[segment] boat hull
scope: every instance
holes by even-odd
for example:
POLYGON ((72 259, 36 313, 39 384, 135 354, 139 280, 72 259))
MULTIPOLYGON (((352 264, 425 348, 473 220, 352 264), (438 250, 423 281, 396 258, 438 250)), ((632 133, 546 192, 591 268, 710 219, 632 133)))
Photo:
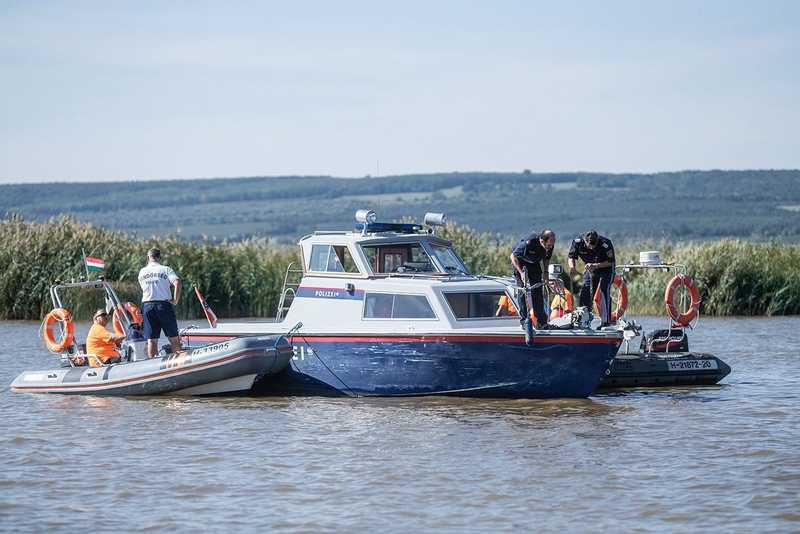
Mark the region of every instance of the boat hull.
POLYGON ((20 374, 10 386, 14 392, 108 395, 124 396, 169 394, 198 395, 226 394, 249 391, 256 379, 262 376, 278 373, 286 368, 292 355, 292 350, 286 339, 276 336, 232 339, 202 347, 148 360, 118 364, 95 368, 85 367, 71 367, 40 371, 30 371, 20 374))
POLYGON ((533 345, 526 345, 522 336, 325 336, 306 335, 292 337, 294 356, 286 371, 257 382, 253 392, 268 395, 426 396, 431 395, 500 398, 530 398, 589 397, 598 386, 619 346, 622 337, 596 336, 536 336, 533 345))

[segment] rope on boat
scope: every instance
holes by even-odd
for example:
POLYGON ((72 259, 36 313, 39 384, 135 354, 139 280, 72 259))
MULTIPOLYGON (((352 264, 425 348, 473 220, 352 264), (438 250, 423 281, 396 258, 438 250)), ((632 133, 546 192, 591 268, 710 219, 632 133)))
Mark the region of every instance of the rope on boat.
POLYGON ((303 335, 299 335, 309 350, 308 351, 315 355, 320 362, 329 372, 332 375, 345 387, 347 391, 349 396, 353 398, 357 398, 361 396, 357 394, 330 368, 320 356, 318 353, 318 351, 311 346, 303 335))

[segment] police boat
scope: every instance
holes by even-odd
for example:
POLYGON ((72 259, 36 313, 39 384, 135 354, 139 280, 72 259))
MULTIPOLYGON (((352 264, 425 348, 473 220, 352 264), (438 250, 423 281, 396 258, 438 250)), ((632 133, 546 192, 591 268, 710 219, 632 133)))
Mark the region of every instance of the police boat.
MULTIPOLYGON (((659 251, 646 251, 640 253, 639 263, 617 265, 613 285, 617 292, 616 307, 611 317, 615 324, 607 328, 622 331, 624 341, 600 385, 600 389, 636 387, 715 385, 731 372, 731 366, 713 354, 696 352, 689 349, 687 330, 692 330, 697 326, 701 301, 697 287, 692 279, 686 273, 686 267, 678 264, 662 262, 659 251), (625 274, 633 271, 657 271, 674 273, 665 290, 665 304, 667 315, 666 327, 646 333, 635 321, 624 317, 628 299, 625 274)), ((595 294, 595 300, 599 302, 599 294, 595 294)))
POLYGON ((103 280, 68 283, 57 283, 50 288, 54 309, 47 315, 43 324, 43 332, 46 344, 51 351, 60 355, 61 367, 52 369, 22 372, 10 385, 13 392, 107 395, 150 395, 165 394, 188 395, 212 395, 248 392, 257 378, 275 374, 285 369, 292 355, 292 349, 285 337, 278 335, 266 335, 237 338, 233 337, 202 347, 161 354, 153 358, 147 358, 146 345, 137 327, 142 318, 138 309, 133 303, 121 303, 111 285, 103 280), (104 293, 106 310, 113 310, 113 323, 116 333, 127 336, 122 343, 119 357, 113 359, 114 363, 104 363, 98 356, 85 353, 85 346, 76 342, 74 325, 71 313, 63 305, 59 291, 66 289, 96 290, 104 293))
POLYGON ((254 390, 264 394, 374 396, 412 396, 441 395, 502 398, 588 397, 598 386, 623 340, 622 331, 593 331, 584 324, 561 330, 536 330, 528 343, 516 316, 501 313, 501 301, 518 303, 513 279, 471 275, 449 242, 434 233, 447 220, 443 214, 426 214, 423 224, 378 223, 372 210, 358 210, 353 231, 318 231, 299 239, 301 263, 288 266, 275 321, 220 322, 216 328, 194 329, 185 335, 191 347, 222 343, 229 339, 283 334, 289 339, 295 353, 285 371, 256 384, 254 390))

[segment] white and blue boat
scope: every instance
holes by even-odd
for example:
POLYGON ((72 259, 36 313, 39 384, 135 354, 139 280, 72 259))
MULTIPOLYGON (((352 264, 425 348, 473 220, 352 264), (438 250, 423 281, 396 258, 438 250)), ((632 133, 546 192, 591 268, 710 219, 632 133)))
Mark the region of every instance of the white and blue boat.
POLYGON ((434 229, 446 221, 442 214, 427 214, 423 225, 375 222, 374 211, 359 210, 354 231, 318 231, 299 240, 301 267, 288 266, 276 321, 222 322, 215 328, 192 329, 185 333, 185 342, 194 347, 247 336, 286 335, 295 353, 286 369, 259 381, 254 389, 262 394, 380 396, 446 395, 503 398, 586 397, 595 392, 623 340, 621 331, 598 331, 583 327, 555 330, 536 330, 529 345, 517 316, 497 316, 499 299, 505 297, 516 303, 517 296, 513 279, 471 275, 450 242, 435 235, 434 229))

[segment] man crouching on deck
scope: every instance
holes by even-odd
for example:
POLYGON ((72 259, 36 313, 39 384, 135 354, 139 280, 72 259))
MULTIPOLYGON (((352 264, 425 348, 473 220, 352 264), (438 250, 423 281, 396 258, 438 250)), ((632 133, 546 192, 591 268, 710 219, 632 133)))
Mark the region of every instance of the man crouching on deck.
POLYGON ((181 281, 173 269, 159 263, 161 256, 160 249, 153 248, 148 251, 148 264, 139 271, 138 280, 143 291, 142 304, 142 310, 144 318, 144 336, 147 340, 148 357, 155 357, 158 352, 158 340, 162 330, 169 339, 173 354, 181 350, 176 317, 174 308, 178 303, 181 292, 181 281), (171 290, 171 284, 175 288, 173 297, 171 290))

